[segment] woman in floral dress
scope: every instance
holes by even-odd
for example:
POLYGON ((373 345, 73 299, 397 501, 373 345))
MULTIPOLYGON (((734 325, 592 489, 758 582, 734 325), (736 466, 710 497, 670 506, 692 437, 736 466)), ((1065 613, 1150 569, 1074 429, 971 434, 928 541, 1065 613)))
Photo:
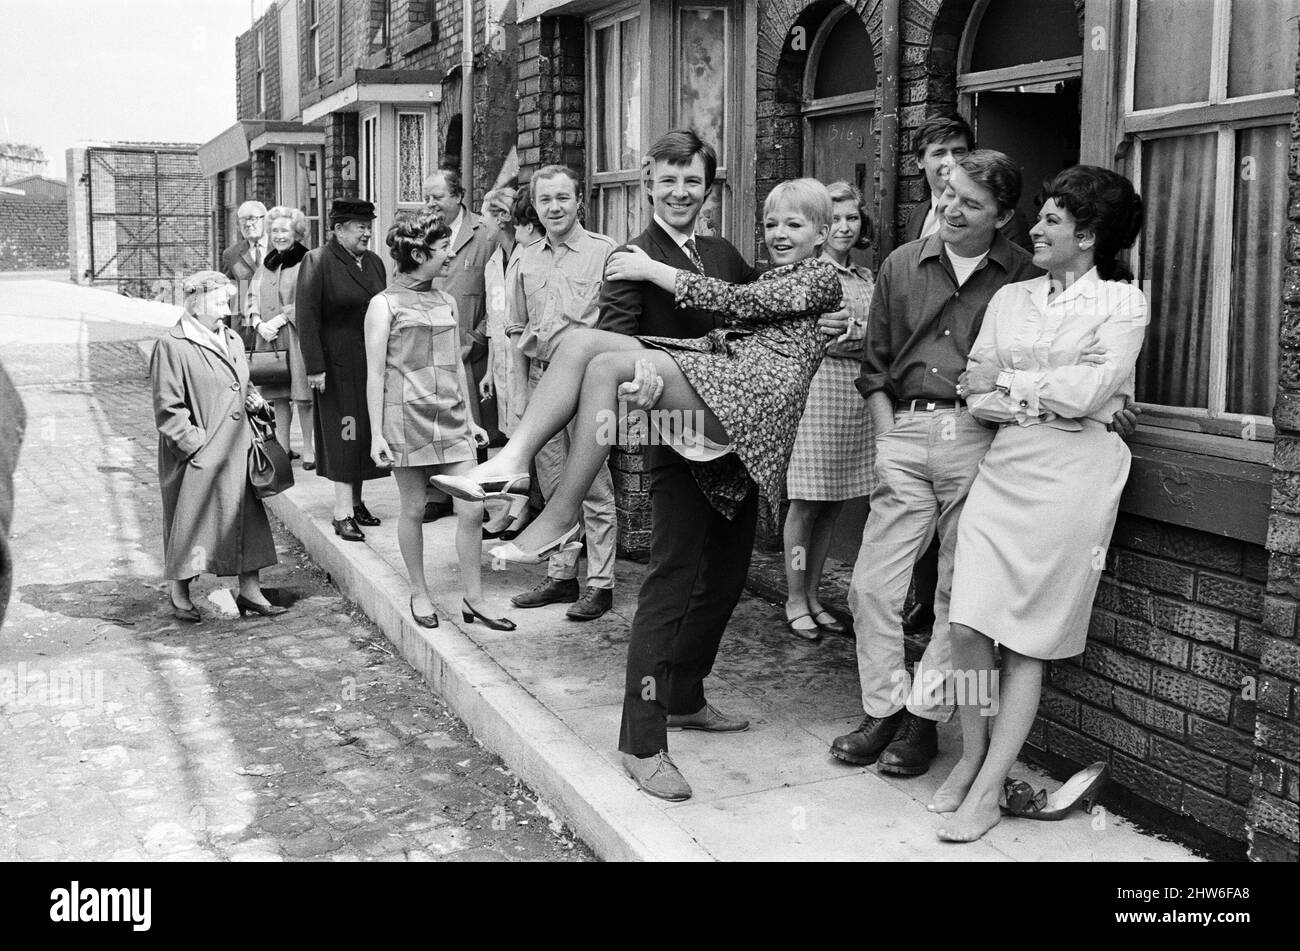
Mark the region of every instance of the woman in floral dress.
POLYGON ((834 265, 818 258, 829 231, 831 200, 825 186, 811 178, 780 183, 767 198, 764 211, 765 241, 775 267, 752 285, 733 285, 659 263, 635 249, 614 253, 606 268, 609 280, 648 280, 675 293, 678 306, 692 306, 727 315, 727 326, 696 339, 633 337, 593 330, 577 332, 560 347, 548 373, 507 446, 497 456, 464 476, 436 477, 434 483, 457 498, 478 499, 521 482, 533 453, 576 414, 579 426, 559 487, 538 519, 514 542, 492 551, 503 560, 535 563, 577 541, 581 529, 578 515, 585 492, 616 438, 620 399, 659 378, 663 389, 654 406, 660 436, 690 461, 697 482, 716 510, 731 518, 748 491, 750 478, 759 485, 770 515, 781 497, 786 467, 809 384, 825 352, 827 338, 818 331, 817 317, 839 309, 843 291, 834 265))

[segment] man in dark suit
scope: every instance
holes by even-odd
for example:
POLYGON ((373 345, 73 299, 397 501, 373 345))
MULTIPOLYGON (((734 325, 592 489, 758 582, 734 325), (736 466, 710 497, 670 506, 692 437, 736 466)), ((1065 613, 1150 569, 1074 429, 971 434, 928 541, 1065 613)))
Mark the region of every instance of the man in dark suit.
MULTIPOLYGON (((937 233, 942 220, 939 199, 945 189, 949 172, 959 161, 976 148, 974 133, 968 123, 957 114, 938 114, 927 119, 915 130, 913 151, 919 171, 925 175, 929 191, 929 199, 919 202, 912 208, 904 229, 902 240, 908 242, 937 233)), ((1016 208, 1011 219, 998 230, 1013 243, 1032 253, 1028 226, 1022 213, 1016 208)))
MULTIPOLYGON (((220 270, 228 278, 236 283, 238 290, 231 302, 230 326, 242 335, 244 310, 249 287, 254 276, 269 250, 266 235, 266 208, 260 201, 245 201, 236 212, 242 237, 240 241, 229 247, 222 253, 220 270)), ((251 342, 245 337, 246 345, 251 342)))
MULTIPOLYGON (((644 450, 650 484, 652 527, 650 562, 631 627, 619 745, 627 771, 646 793, 674 801, 688 798, 692 792, 667 753, 667 730, 690 729, 721 733, 746 730, 749 721, 727 717, 705 701, 703 680, 711 671, 723 632, 742 593, 754 542, 758 492, 754 482, 734 519, 729 520, 712 508, 685 460, 668 447, 651 445, 644 450)), ((648 227, 629 242, 658 261, 734 283, 749 283, 759 274, 726 239, 694 235, 697 218, 715 179, 716 152, 691 131, 675 130, 661 137, 647 153, 644 185, 655 215, 648 227)), ((685 338, 701 336, 723 324, 719 315, 691 308, 676 308, 673 294, 642 282, 606 281, 601 291, 599 328, 619 333, 685 338)), ((635 408, 651 408, 663 390, 660 377, 639 377, 619 390, 635 408)), ((841 334, 847 323, 823 318, 823 333, 841 334)), ((707 465, 738 465, 734 455, 707 465)))

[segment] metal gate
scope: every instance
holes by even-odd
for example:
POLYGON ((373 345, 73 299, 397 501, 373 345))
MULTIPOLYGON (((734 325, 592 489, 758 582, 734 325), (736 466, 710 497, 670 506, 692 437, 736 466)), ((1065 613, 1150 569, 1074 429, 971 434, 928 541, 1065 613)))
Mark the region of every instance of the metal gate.
POLYGON ((195 150, 145 147, 120 146, 88 149, 85 156, 89 214, 90 283, 111 284, 128 296, 175 299, 178 283, 187 274, 210 266, 212 225, 210 185, 202 175, 195 150))

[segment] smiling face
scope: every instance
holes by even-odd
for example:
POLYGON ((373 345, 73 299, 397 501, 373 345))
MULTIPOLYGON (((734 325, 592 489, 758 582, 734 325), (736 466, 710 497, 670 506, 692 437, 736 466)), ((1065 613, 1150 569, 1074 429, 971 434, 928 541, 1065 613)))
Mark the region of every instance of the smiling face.
POLYGON ((427 178, 424 185, 424 198, 427 206, 432 210, 438 211, 447 225, 451 226, 459 214, 461 206, 461 196, 453 193, 444 176, 439 173, 434 173, 427 178))
POLYGON ((941 141, 928 144, 921 156, 917 159, 918 169, 925 174, 932 195, 941 195, 944 191, 951 172, 958 162, 970 152, 970 146, 964 135, 955 135, 941 141))
POLYGON ((549 239, 556 242, 566 239, 577 223, 579 204, 576 183, 566 174, 555 174, 533 182, 533 203, 549 239))
POLYGON ((656 213, 668 224, 679 231, 688 234, 692 233, 707 194, 705 164, 703 156, 697 153, 692 158, 689 164, 678 164, 661 160, 653 163, 647 186, 656 213))
POLYGON ((834 202, 829 236, 827 240, 827 250, 843 259, 860 239, 862 230, 862 218, 858 203, 852 199, 841 199, 834 202))
POLYGON ((988 188, 976 182, 958 165, 951 170, 945 191, 940 200, 943 212, 939 233, 942 240, 959 256, 976 257, 988 251, 998 228, 1010 218, 1012 211, 999 212, 995 194, 988 188))
POLYGON ((353 255, 358 256, 367 249, 371 238, 372 228, 372 222, 366 221, 351 220, 336 224, 333 229, 334 234, 340 246, 353 255))
POLYGON ((1079 231, 1076 219, 1053 199, 1049 198, 1042 207, 1036 223, 1029 233, 1033 244, 1033 263, 1055 277, 1070 273, 1076 277, 1088 271, 1093 265, 1093 248, 1095 243, 1091 233, 1079 231))
POLYGON ((281 217, 270 222, 270 242, 273 248, 282 252, 292 247, 296 240, 295 230, 291 218, 281 217))
POLYGON ((826 241, 829 229, 826 225, 815 226, 805 212, 787 202, 779 202, 764 217, 765 243, 774 266, 786 265, 814 257, 820 253, 821 245, 826 241))

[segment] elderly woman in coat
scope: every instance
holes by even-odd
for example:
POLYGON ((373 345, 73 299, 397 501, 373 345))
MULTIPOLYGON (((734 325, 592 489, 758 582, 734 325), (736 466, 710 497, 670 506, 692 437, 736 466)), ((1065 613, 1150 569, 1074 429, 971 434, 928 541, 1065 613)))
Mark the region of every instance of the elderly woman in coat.
POLYGON ((230 281, 218 271, 201 271, 184 281, 185 311, 178 323, 154 347, 150 368, 156 426, 159 431, 159 481, 163 500, 165 568, 175 617, 195 622, 202 619, 190 596, 190 582, 202 572, 239 577, 237 603, 240 614, 274 615, 286 609, 270 605, 260 589, 259 570, 278 561, 264 505, 253 493, 248 474, 248 456, 253 434, 245 414, 267 411, 267 404, 249 382, 249 367, 240 338, 221 322, 229 313, 230 281))
POLYGON ((266 214, 271 248, 254 276, 245 310, 257 338, 257 349, 281 349, 286 352, 289 371, 289 383, 259 386, 262 397, 273 405, 278 425, 276 433, 278 441, 289 452, 292 409, 296 407, 303 443, 303 469, 316 469, 313 442, 314 407, 298 333, 294 302, 299 265, 308 252, 305 243, 309 221, 300 209, 277 205, 266 214))

